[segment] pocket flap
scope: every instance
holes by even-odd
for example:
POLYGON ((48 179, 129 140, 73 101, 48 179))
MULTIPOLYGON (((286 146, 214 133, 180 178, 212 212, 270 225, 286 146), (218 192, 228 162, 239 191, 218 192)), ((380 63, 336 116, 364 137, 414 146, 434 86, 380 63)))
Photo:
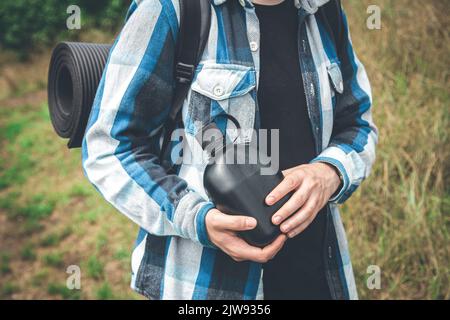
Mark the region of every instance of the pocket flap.
POLYGON ((344 88, 343 79, 342 73, 339 65, 337 62, 333 62, 328 66, 327 67, 328 74, 335 91, 341 94, 344 92, 344 88))
POLYGON ((256 85, 256 73, 254 68, 232 64, 224 64, 206 63, 198 66, 197 71, 192 84, 191 89, 214 100, 219 101, 243 95, 251 91, 256 85))

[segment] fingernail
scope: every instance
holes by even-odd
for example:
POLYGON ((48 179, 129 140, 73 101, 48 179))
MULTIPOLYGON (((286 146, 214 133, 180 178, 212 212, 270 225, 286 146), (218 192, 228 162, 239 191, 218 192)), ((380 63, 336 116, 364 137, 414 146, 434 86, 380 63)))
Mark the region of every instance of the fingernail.
POLYGON ((268 196, 266 200, 267 204, 271 204, 275 201, 275 197, 271 195, 269 196, 268 196))
POLYGON ((290 229, 289 225, 283 225, 281 228, 282 232, 286 232, 285 233, 290 229))
POLYGON ((275 216, 273 219, 274 224, 279 224, 281 221, 281 216, 275 216))
POLYGON ((287 237, 292 238, 296 236, 296 233, 294 232, 292 232, 287 235, 289 236, 287 237))
POLYGON ((246 224, 248 228, 254 228, 256 225, 256 220, 254 219, 246 219, 246 224))

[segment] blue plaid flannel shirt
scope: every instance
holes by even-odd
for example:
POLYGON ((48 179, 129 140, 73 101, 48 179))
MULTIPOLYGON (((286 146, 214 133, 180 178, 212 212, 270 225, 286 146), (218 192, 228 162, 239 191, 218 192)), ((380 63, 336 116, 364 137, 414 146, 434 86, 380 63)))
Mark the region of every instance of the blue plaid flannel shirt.
MULTIPOLYGON (((179 0, 134 0, 130 8, 126 24, 114 44, 96 96, 83 145, 83 168, 86 176, 107 201, 139 226, 140 230, 132 256, 132 288, 151 299, 263 299, 262 278, 263 266, 252 262, 235 262, 209 242, 205 226, 205 215, 215 205, 209 201, 202 184, 204 165, 182 163, 176 175, 167 175, 158 158, 161 143, 161 130, 169 111, 174 90, 174 56, 179 24, 179 0)), ((375 158, 377 130, 372 120, 371 109, 372 102, 370 85, 364 68, 356 56, 349 35, 346 17, 342 11, 343 30, 342 52, 338 52, 320 16, 314 13, 329 0, 290 0, 299 10, 299 54, 310 119, 314 133, 318 157, 312 161, 328 162, 338 169, 343 179, 342 188, 328 204, 326 244, 324 253, 328 283, 333 299, 357 299, 357 293, 345 234, 337 205, 345 201, 368 175, 375 158)), ((212 12, 211 32, 193 83, 182 110, 187 143, 192 146, 196 143, 193 137, 199 129, 198 124, 222 113, 229 113, 236 117, 243 128, 258 128, 258 107, 256 102, 259 71, 259 27, 253 4, 248 0, 211 0, 212 12), (220 94, 215 90, 220 85, 220 94)))

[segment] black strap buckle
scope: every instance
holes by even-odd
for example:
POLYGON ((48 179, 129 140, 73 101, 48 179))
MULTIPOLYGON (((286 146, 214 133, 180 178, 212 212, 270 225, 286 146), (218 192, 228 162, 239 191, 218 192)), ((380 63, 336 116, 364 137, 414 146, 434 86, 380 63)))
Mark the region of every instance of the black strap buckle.
POLYGON ((194 75, 195 67, 194 65, 187 64, 181 63, 183 62, 178 62, 176 66, 176 80, 180 83, 187 84, 191 83, 194 75))

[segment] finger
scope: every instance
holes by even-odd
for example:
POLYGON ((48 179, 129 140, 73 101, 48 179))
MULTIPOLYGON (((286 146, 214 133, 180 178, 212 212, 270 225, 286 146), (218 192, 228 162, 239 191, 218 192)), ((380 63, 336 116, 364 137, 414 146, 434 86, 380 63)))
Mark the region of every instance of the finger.
POLYGON ((287 239, 287 235, 280 235, 269 245, 262 249, 257 247, 252 246, 247 243, 243 240, 239 238, 233 241, 230 241, 230 247, 226 251, 234 260, 239 261, 244 261, 248 260, 260 263, 265 263, 274 257, 278 251, 282 248, 284 244, 287 239))
POLYGON ((295 213, 303 206, 310 196, 312 192, 312 188, 308 184, 304 182, 300 187, 284 205, 273 215, 272 222, 276 225, 278 225, 284 221, 289 217, 295 213))
POLYGON ((283 171, 282 172, 282 173, 285 177, 291 173, 298 169, 298 167, 293 167, 288 169, 287 169, 283 171))
POLYGON ((289 238, 293 238, 295 237, 305 230, 313 221, 315 219, 315 215, 311 216, 307 219, 307 220, 290 232, 289 231, 288 236, 289 238))
POLYGON ((294 173, 292 173, 286 176, 280 184, 266 197, 266 201, 267 205, 273 205, 285 196, 285 195, 299 187, 304 177, 297 171, 294 173))
POLYGON ((249 250, 251 246, 241 238, 234 233, 230 232, 230 233, 226 232, 226 233, 220 242, 220 246, 223 251, 236 261, 239 262, 247 260, 247 258, 244 253, 249 250))
POLYGON ((246 241, 236 235, 234 235, 233 239, 231 239, 226 243, 224 245, 224 251, 236 261, 246 261, 248 260, 258 262, 262 262, 262 249, 260 248, 249 245, 246 241))
POLYGON ((287 220, 281 225, 281 232, 288 234, 309 219, 314 218, 318 211, 318 199, 315 197, 310 197, 305 204, 297 213, 287 220))
POLYGON ((255 228, 257 224, 257 220, 251 217, 245 216, 237 216, 229 215, 222 213, 213 216, 211 222, 215 228, 222 230, 243 231, 251 230, 255 228))
POLYGON ((281 250, 285 243, 287 239, 288 239, 286 235, 282 234, 276 238, 272 243, 262 249, 264 258, 265 257, 269 259, 266 260, 270 260, 273 259, 276 254, 281 250))

